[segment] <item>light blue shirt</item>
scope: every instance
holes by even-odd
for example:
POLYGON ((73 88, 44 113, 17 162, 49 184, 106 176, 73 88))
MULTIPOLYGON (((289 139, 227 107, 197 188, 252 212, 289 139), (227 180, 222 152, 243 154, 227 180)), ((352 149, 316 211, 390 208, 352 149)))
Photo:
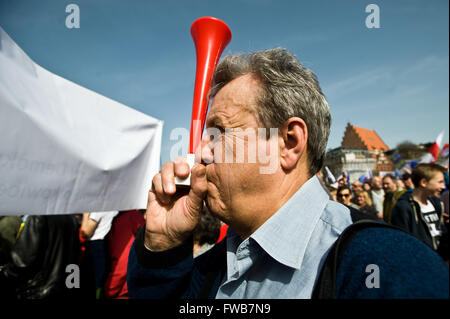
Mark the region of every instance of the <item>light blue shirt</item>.
POLYGON ((227 235, 227 272, 216 296, 217 299, 230 298, 240 299, 245 298, 264 298, 268 299, 311 298, 314 286, 327 253, 342 231, 352 223, 349 209, 337 202, 331 201, 316 176, 310 179, 274 214, 249 237, 243 240, 230 228, 227 235))

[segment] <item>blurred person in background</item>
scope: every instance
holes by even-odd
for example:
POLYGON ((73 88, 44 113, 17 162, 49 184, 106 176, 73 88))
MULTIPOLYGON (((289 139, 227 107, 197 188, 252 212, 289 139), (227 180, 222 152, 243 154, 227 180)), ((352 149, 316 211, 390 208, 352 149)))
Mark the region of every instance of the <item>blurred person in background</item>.
POLYGON ((337 194, 338 184, 337 182, 333 184, 331 184, 328 188, 328 190, 332 198, 332 200, 337 201, 337 194))
POLYGON ((444 243, 445 249, 441 247, 441 240, 446 231, 444 224, 444 205, 439 197, 445 188, 444 177, 444 168, 437 164, 420 164, 415 167, 412 172, 411 177, 415 187, 412 192, 407 192, 401 196, 393 209, 391 223, 405 230, 418 238, 436 251, 438 251, 444 259, 448 261, 448 243, 444 243))
POLYGON ((371 189, 370 194, 372 201, 374 209, 377 211, 378 218, 382 219, 383 217, 383 209, 384 195, 385 197, 384 191, 382 187, 382 178, 379 176, 374 176, 371 181, 371 189))
POLYGON ((111 211, 107 212, 102 212, 84 213, 81 225, 81 234, 85 241, 86 249, 83 260, 82 271, 83 286, 87 289, 88 298, 103 299, 103 291, 107 275, 109 271, 109 254, 107 245, 108 243, 107 236, 111 228, 113 219, 118 213, 118 211, 111 211))
POLYGON ((383 176, 382 183, 385 194, 383 205, 383 220, 386 222, 391 223, 391 218, 392 210, 395 205, 397 201, 403 194, 406 191, 398 189, 396 178, 392 174, 388 174, 383 176))
POLYGON ((355 181, 351 183, 351 188, 352 192, 361 191, 363 191, 363 187, 362 183, 358 180, 355 180, 355 181))
POLYGON ((135 238, 136 230, 145 224, 144 214, 146 210, 130 210, 128 211, 122 211, 113 219, 111 229, 108 238, 109 259, 110 270, 107 276, 104 289, 104 297, 108 299, 128 299, 128 292, 126 280, 128 257, 131 246, 135 238))
POLYGON ((405 186, 406 191, 410 192, 414 190, 414 183, 412 182, 411 175, 410 173, 404 173, 401 177, 401 179, 403 182, 405 186))
POLYGON ((377 211, 373 208, 371 199, 370 198, 369 194, 365 191, 358 191, 355 193, 356 199, 356 204, 358 205, 358 209, 362 212, 373 216, 378 217, 377 211))
POLYGON ((371 190, 371 181, 367 181, 363 183, 363 190, 367 192, 370 192, 371 190))
POLYGON ((15 243, 18 236, 19 230, 22 223, 22 218, 19 216, 0 216, 0 265, 5 264, 10 261, 10 254, 11 250, 15 243))
POLYGON ((220 233, 221 224, 220 220, 213 216, 212 216, 206 206, 204 206, 200 218, 199 222, 194 230, 193 235, 194 246, 193 249, 194 257, 199 256, 207 251, 213 247, 217 241, 219 237, 220 233))
POLYGON ((403 191, 404 189, 406 192, 406 187, 402 179, 396 179, 397 190, 403 191))
POLYGON ((340 186, 337 191, 337 201, 341 203, 342 204, 358 209, 358 206, 352 202, 352 193, 349 187, 347 186, 340 186))
POLYGON ((356 192, 361 191, 363 191, 363 184, 358 180, 356 180, 351 183, 351 191, 352 197, 351 202, 357 206, 358 206, 356 202, 356 192))
POLYGON ((66 285, 66 267, 72 264, 77 265, 79 253, 78 227, 75 217, 71 215, 32 215, 27 218, 20 234, 11 251, 11 261, 0 268, 0 290, 3 298, 26 299, 70 298, 76 296, 78 289, 70 289, 66 285))
MULTIPOLYGON (((440 247, 441 251, 445 254, 446 251, 447 255, 450 249, 449 246, 449 231, 450 233, 449 224, 449 212, 450 214, 449 207, 449 182, 448 167, 447 167, 445 172, 444 173, 444 177, 445 181, 446 189, 441 193, 440 198, 444 205, 443 220, 445 229, 445 233, 442 235, 441 239, 441 243, 440 247)), ((449 256, 446 257, 446 259, 444 255, 444 259, 446 260, 447 264, 449 264, 449 256)), ((441 256, 443 255, 441 252, 441 256)))

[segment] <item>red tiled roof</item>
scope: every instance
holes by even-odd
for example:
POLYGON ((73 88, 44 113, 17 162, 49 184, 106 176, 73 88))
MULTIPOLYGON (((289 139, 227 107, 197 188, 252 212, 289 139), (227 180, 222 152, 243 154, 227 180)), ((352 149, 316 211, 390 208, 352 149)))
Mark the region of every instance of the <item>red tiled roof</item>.
POLYGON ((375 131, 355 126, 352 125, 352 126, 354 130, 358 135, 366 146, 369 151, 374 151, 376 148, 378 151, 382 151, 381 150, 385 151, 389 150, 389 148, 382 140, 375 131))

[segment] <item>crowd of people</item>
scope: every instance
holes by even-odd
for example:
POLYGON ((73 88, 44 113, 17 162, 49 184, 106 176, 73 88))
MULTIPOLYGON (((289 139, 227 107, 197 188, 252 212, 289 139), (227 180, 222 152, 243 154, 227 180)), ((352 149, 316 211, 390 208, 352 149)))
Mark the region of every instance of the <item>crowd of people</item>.
POLYGON ((401 175, 393 173, 380 176, 374 176, 370 179, 361 183, 358 179, 350 183, 344 174, 337 182, 327 186, 330 196, 335 200, 347 206, 352 207, 402 229, 415 236, 439 253, 448 265, 449 259, 448 253, 449 211, 449 177, 448 168, 433 163, 423 163, 414 167, 412 171, 405 169, 401 175))

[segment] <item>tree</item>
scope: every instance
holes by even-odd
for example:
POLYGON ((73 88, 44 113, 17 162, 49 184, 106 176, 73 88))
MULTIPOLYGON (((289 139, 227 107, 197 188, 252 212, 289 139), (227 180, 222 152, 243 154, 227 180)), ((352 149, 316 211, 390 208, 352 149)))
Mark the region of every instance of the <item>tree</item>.
POLYGON ((407 160, 411 160, 419 158, 426 153, 427 153, 428 148, 424 147, 424 144, 420 145, 415 144, 410 141, 404 141, 397 145, 396 149, 398 150, 403 159, 407 160))

